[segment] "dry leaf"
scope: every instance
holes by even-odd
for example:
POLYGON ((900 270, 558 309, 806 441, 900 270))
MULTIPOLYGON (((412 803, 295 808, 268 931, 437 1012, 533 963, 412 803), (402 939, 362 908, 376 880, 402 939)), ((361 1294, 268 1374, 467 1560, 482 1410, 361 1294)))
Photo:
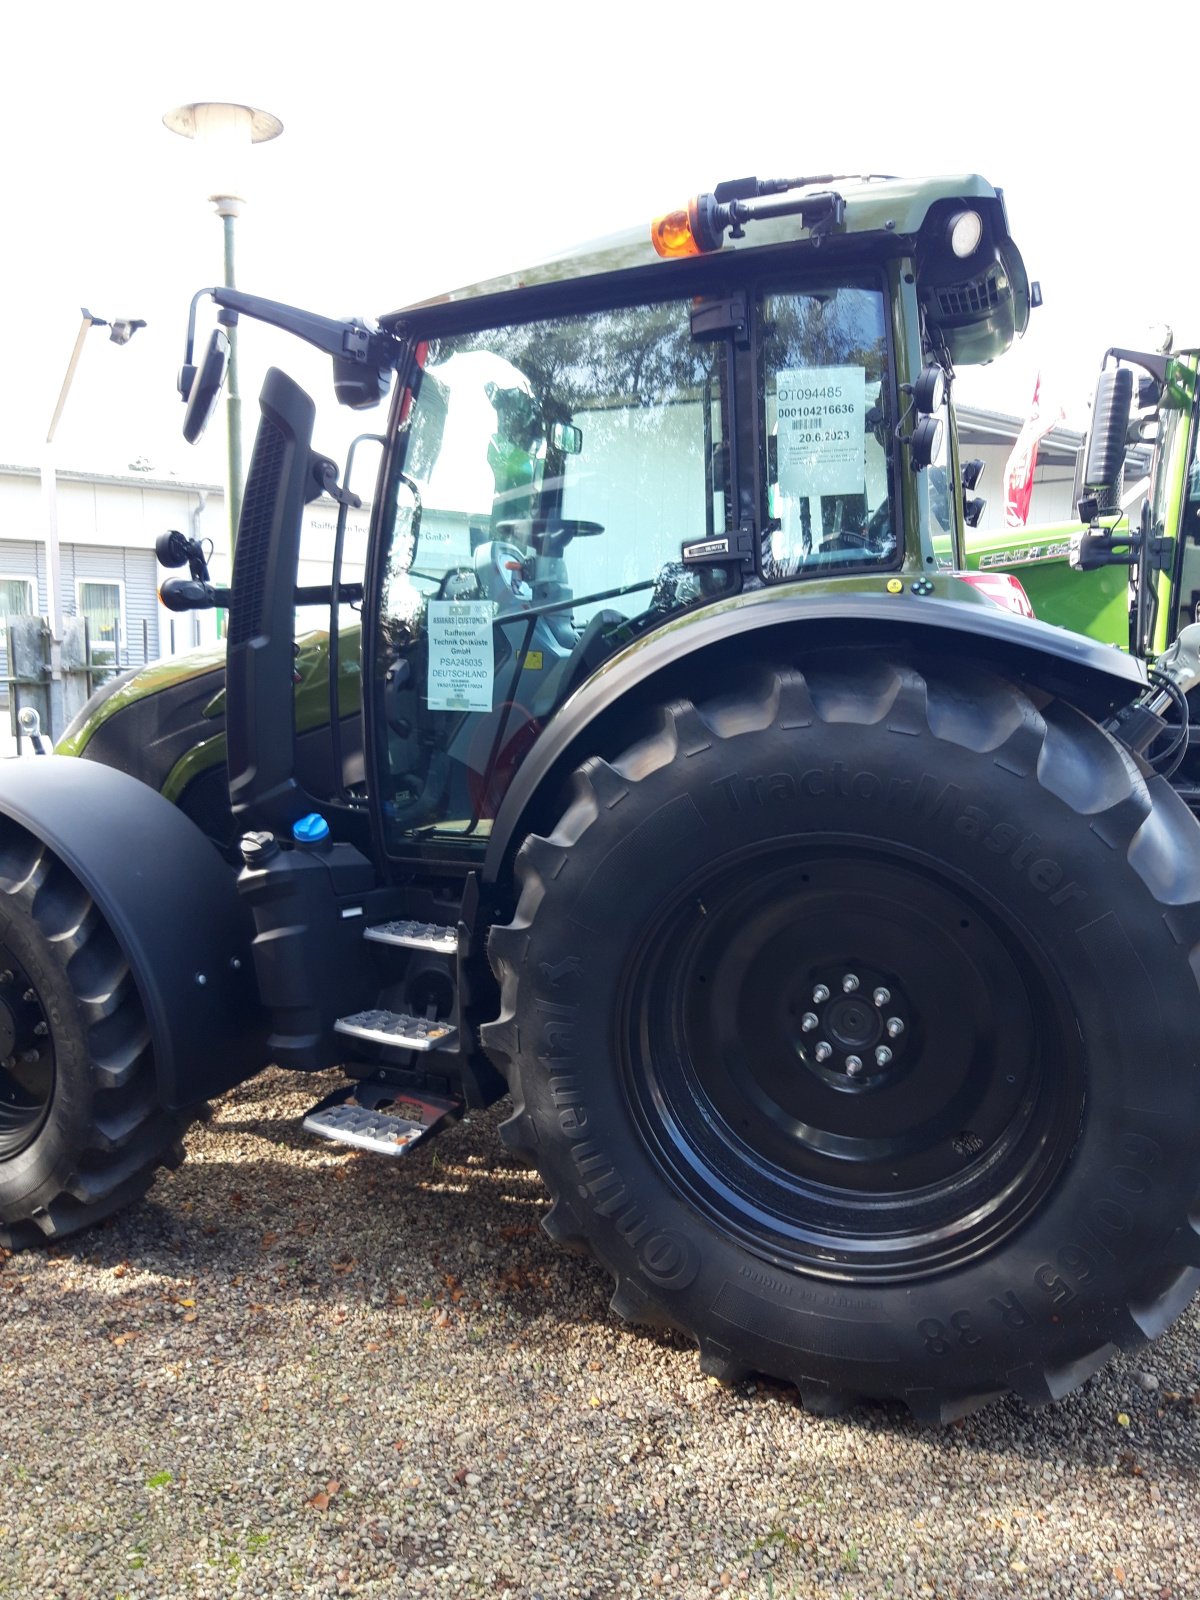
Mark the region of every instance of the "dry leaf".
POLYGON ((263 1250, 269 1249, 278 1239, 278 1232, 267 1232, 262 1235, 260 1246, 263 1250))
POLYGON ((1124 1586, 1126 1582, 1126 1574, 1124 1568, 1119 1564, 1114 1567, 1113 1572, 1114 1579, 1119 1585, 1124 1586))
POLYGON ((309 1498, 305 1503, 317 1510, 323 1512, 327 1510, 330 1502, 329 1494, 325 1493, 319 1492, 309 1498))

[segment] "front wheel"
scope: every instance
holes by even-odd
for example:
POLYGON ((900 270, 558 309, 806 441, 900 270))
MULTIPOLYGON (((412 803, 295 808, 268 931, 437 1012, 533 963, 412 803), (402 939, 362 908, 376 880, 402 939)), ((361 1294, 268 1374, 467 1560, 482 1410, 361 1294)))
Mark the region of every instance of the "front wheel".
POLYGON ((838 655, 770 673, 717 700, 664 707, 660 729, 609 763, 593 759, 577 773, 577 796, 549 838, 530 837, 517 860, 521 894, 514 921, 490 939, 503 1010, 484 1038, 507 1072, 516 1107, 505 1137, 540 1168, 554 1196, 546 1230, 592 1250, 616 1277, 615 1307, 633 1320, 664 1320, 696 1338, 705 1368, 729 1379, 755 1369, 796 1381, 807 1403, 827 1412, 855 1396, 902 1397, 922 1418, 945 1419, 1010 1389, 1034 1402, 1060 1397, 1120 1349, 1162 1332, 1200 1282, 1200 1238, 1188 1217, 1200 1183, 1200 1074, 1194 1066, 1200 1002, 1191 954, 1200 936, 1200 835, 1188 810, 1079 713, 984 673, 838 655))
POLYGON ((175 1166, 182 1158, 182 1134, 195 1114, 165 1111, 158 1102, 152 1049, 147 1022, 128 963, 94 903, 69 869, 28 832, 7 822, 0 826, 0 1245, 19 1247, 72 1234, 105 1218, 145 1192, 159 1166, 175 1166))

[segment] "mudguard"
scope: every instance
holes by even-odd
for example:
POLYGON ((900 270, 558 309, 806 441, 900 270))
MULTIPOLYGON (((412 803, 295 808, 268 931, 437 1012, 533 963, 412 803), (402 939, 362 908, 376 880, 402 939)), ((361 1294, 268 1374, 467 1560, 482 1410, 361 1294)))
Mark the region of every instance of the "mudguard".
POLYGON ((681 626, 659 628, 612 658, 567 701, 540 738, 506 795, 493 826, 483 872, 484 882, 497 882, 505 872, 515 847, 537 819, 537 801, 587 755, 623 747, 620 729, 638 704, 666 702, 678 695, 694 693, 696 681, 784 653, 850 645, 859 648, 906 646, 947 656, 956 653, 1067 698, 1098 717, 1133 698, 1147 682, 1143 664, 1117 650, 1061 628, 1011 614, 984 600, 976 604, 960 597, 966 586, 950 575, 941 574, 898 593, 843 589, 824 593, 759 590, 719 603, 681 626))
POLYGON ((251 920, 237 893, 235 874, 200 830, 167 800, 135 778, 100 763, 54 756, 0 762, 0 814, 19 824, 56 854, 84 885, 112 931, 128 961, 149 1020, 161 1102, 170 1109, 182 1109, 245 1080, 266 1065, 266 1032, 254 976, 251 920))

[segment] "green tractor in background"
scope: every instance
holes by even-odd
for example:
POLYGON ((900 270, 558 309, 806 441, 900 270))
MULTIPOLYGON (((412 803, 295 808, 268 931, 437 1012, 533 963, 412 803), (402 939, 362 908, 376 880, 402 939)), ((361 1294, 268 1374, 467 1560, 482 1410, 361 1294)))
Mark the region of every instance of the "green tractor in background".
MULTIPOLYGON (((386 424, 354 445, 378 451, 365 572, 342 571, 352 476, 313 448, 314 402, 278 369, 267 373, 229 592, 216 589, 192 540, 164 537, 165 598, 180 607, 229 606, 226 658, 160 664, 102 691, 51 759, 5 763, 0 785, 0 1238, 12 1248, 73 1234, 141 1196, 208 1098, 273 1063, 304 1073, 342 1067, 345 1080, 305 1117, 312 1135, 405 1160, 466 1111, 512 1096, 503 1140, 546 1179, 550 1237, 592 1253, 613 1278, 620 1315, 683 1330, 715 1376, 773 1373, 822 1413, 864 1396, 902 1399, 919 1418, 944 1421, 1007 1391, 1043 1403, 1171 1323, 1199 1283, 1200 824, 1170 782, 1200 661, 1185 631, 1152 682, 1139 659, 1021 614, 1017 587, 969 573, 950 383, 952 368, 1002 355, 1037 303, 997 189, 973 178, 736 180, 601 246, 362 324, 321 318, 229 289, 207 290, 226 322, 249 315, 289 330, 332 355, 338 399, 365 408, 394 390, 386 424), (304 506, 325 494, 341 506, 328 585, 296 588, 304 506), (296 604, 328 607, 321 636, 296 639, 296 604)), ((195 303, 181 385, 194 438, 221 390, 225 334, 193 361, 195 303)))
POLYGON ((967 559, 972 572, 1009 574, 1020 580, 1038 617, 1153 661, 1186 627, 1200 619, 1200 484, 1198 391, 1199 351, 1149 352, 1113 347, 1106 354, 1093 408, 1093 425, 1076 474, 1076 499, 1082 523, 1004 531, 968 538, 967 559), (1143 500, 1142 483, 1128 484, 1126 446, 1152 449, 1147 495, 1143 500), (1122 507, 1142 503, 1138 524, 1132 527, 1122 507))

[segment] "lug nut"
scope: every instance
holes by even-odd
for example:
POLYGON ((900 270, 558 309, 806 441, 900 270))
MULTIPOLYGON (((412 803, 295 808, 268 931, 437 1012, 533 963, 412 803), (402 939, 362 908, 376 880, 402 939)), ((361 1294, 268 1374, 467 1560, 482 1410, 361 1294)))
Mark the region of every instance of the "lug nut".
POLYGON ((814 1053, 815 1057, 818 1062, 824 1062, 828 1060, 832 1054, 832 1047, 825 1041, 819 1041, 816 1046, 814 1053))
POLYGON ((802 1016, 801 1025, 803 1031, 808 1032, 814 1030, 818 1025, 818 1018, 814 1012, 807 1012, 802 1016))
POLYGON ((893 1016, 887 1019, 886 1024, 886 1031, 890 1037, 895 1038, 899 1036, 904 1030, 904 1023, 901 1018, 893 1016))
POLYGON ((818 1005, 822 1004, 830 998, 830 991, 826 985, 818 984, 813 991, 813 1002, 818 1005))
POLYGON ((842 988, 844 992, 849 993, 853 992, 859 988, 859 979, 854 973, 847 973, 842 980, 842 988))
POLYGON ((7 984, 13 981, 13 972, 9 969, 0 970, 0 984, 7 984))
POLYGON ((891 1000, 891 992, 885 987, 880 986, 873 991, 873 998, 874 1004, 878 1007, 883 1007, 891 1000))
POLYGON ((892 1059, 892 1052, 887 1046, 879 1045, 875 1051, 875 1059, 877 1064, 881 1067, 887 1066, 892 1059))
POLYGON ((26 1002, 34 1002, 37 998, 34 989, 30 988, 23 993, 23 1000, 26 1002))
POLYGON ((43 1021, 39 1021, 34 1027, 33 1031, 36 1035, 45 1037, 48 1033, 48 1025, 43 1021))
POLYGON ((27 1049, 22 1052, 20 1059, 25 1064, 33 1064, 40 1060, 40 1052, 35 1049, 27 1049))
POLYGON ((846 1060, 846 1069, 847 1075, 853 1078, 861 1075, 863 1068, 863 1064, 861 1058, 856 1055, 849 1055, 846 1060))

